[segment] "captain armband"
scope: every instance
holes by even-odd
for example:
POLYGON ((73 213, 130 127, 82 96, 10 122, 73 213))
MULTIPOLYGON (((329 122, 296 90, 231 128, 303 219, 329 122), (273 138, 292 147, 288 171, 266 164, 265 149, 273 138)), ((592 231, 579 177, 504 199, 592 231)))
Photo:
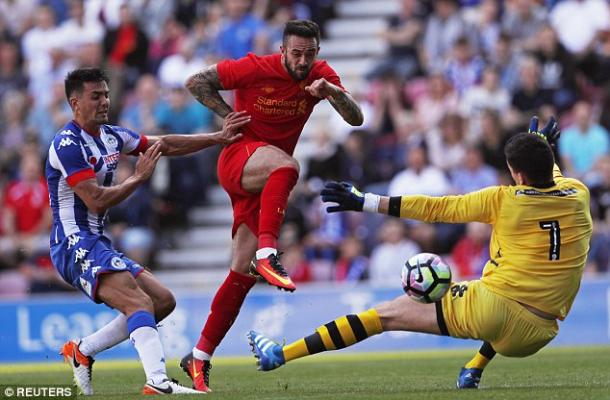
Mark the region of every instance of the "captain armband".
POLYGON ((400 196, 392 196, 394 197, 390 197, 388 211, 388 215, 396 217, 400 217, 401 203, 402 197, 400 196))

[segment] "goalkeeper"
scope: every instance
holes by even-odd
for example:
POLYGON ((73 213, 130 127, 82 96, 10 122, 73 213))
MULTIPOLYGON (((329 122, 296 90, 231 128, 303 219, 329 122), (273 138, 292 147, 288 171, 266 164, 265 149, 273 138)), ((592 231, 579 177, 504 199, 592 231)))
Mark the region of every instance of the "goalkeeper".
POLYGON ((542 130, 538 131, 538 118, 533 117, 528 132, 517 134, 508 141, 504 149, 509 170, 516 185, 491 187, 464 195, 437 197, 418 195, 387 197, 369 193, 361 193, 349 183, 327 182, 321 194, 323 201, 337 204, 327 208, 328 212, 351 211, 366 211, 431 222, 465 223, 475 221, 491 224, 493 228, 490 245, 490 257, 479 280, 454 283, 442 300, 434 304, 420 304, 404 295, 356 315, 346 315, 319 327, 315 333, 283 347, 262 334, 251 331, 248 336, 261 370, 271 370, 297 358, 325 351, 343 348, 385 331, 399 330, 484 340, 481 350, 461 369, 457 382, 458 388, 477 388, 484 368, 497 352, 507 357, 525 357, 535 353, 551 341, 558 333, 558 320, 563 320, 568 313, 578 290, 588 251, 592 228, 587 187, 578 180, 564 177, 555 163, 552 147, 561 133, 553 117, 542 130))

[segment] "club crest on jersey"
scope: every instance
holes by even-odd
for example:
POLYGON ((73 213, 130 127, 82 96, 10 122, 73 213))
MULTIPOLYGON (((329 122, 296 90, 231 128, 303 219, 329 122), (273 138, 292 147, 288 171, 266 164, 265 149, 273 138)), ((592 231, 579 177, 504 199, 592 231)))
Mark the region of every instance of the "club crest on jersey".
POLYGON ((65 138, 62 138, 59 144, 58 149, 62 149, 60 148, 65 147, 72 145, 76 145, 76 142, 72 140, 72 139, 68 137, 63 137, 65 138))
POLYGON ((110 135, 105 135, 103 138, 104 143, 109 146, 111 147, 115 147, 116 149, 117 143, 118 143, 116 138, 114 136, 110 135))
POLYGON ((262 91, 266 93, 267 94, 269 94, 275 91, 274 87, 266 86, 262 88, 262 91))
POLYGON ((113 268, 118 269, 125 269, 126 267, 126 265, 124 261, 119 257, 113 257, 111 260, 111 264, 113 268))

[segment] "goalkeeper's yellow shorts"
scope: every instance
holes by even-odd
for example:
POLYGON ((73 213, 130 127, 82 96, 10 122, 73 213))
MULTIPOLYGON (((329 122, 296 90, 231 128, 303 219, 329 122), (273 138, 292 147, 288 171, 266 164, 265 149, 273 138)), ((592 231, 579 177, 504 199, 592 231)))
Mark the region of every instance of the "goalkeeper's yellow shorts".
POLYGON ((529 311, 519 303, 490 291, 480 280, 453 283, 450 289, 437 306, 438 312, 442 306, 443 318, 439 318, 439 324, 442 331, 452 337, 484 340, 490 343, 496 352, 509 357, 525 357, 535 353, 551 341, 558 334, 558 325, 556 320, 548 320, 538 316, 529 311))

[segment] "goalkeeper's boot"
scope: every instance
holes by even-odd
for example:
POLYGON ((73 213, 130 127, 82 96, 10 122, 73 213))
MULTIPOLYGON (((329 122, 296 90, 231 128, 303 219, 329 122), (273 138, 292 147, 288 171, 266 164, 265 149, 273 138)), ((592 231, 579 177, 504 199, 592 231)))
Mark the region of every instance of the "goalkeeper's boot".
POLYGON ((181 359, 180 366, 184 371, 193 381, 193 389, 204 392, 209 392, 213 391, 209 387, 209 375, 212 366, 209 360, 199 360, 193 357, 191 352, 181 359))
POLYGON ((279 261, 279 255, 271 254, 266 258, 258 259, 253 266, 253 274, 260 276, 264 279, 271 285, 278 287, 280 289, 292 292, 297 288, 279 261))
POLYGON ((482 369, 476 368, 462 368, 458 376, 456 384, 457 388, 461 389, 465 388, 478 389, 479 385, 483 371, 482 369))
POLYGON ((63 345, 59 354, 64 356, 64 361, 70 364, 73 370, 74 381, 83 395, 93 395, 92 378, 92 366, 94 362, 93 358, 89 356, 85 356, 79 349, 80 342, 77 343, 75 340, 70 340, 63 345))
POLYGON ((142 391, 142 395, 164 395, 168 394, 171 395, 175 394, 179 395, 183 394, 200 395, 208 394, 206 392, 193 389, 181 385, 175 380, 171 380, 167 379, 159 384, 154 384, 150 381, 147 381, 142 391))
POLYGON ((255 331, 250 331, 247 336, 251 347, 251 349, 257 359, 258 370, 263 371, 267 371, 275 369, 285 364, 285 359, 283 353, 282 346, 267 337, 266 336, 255 331))

